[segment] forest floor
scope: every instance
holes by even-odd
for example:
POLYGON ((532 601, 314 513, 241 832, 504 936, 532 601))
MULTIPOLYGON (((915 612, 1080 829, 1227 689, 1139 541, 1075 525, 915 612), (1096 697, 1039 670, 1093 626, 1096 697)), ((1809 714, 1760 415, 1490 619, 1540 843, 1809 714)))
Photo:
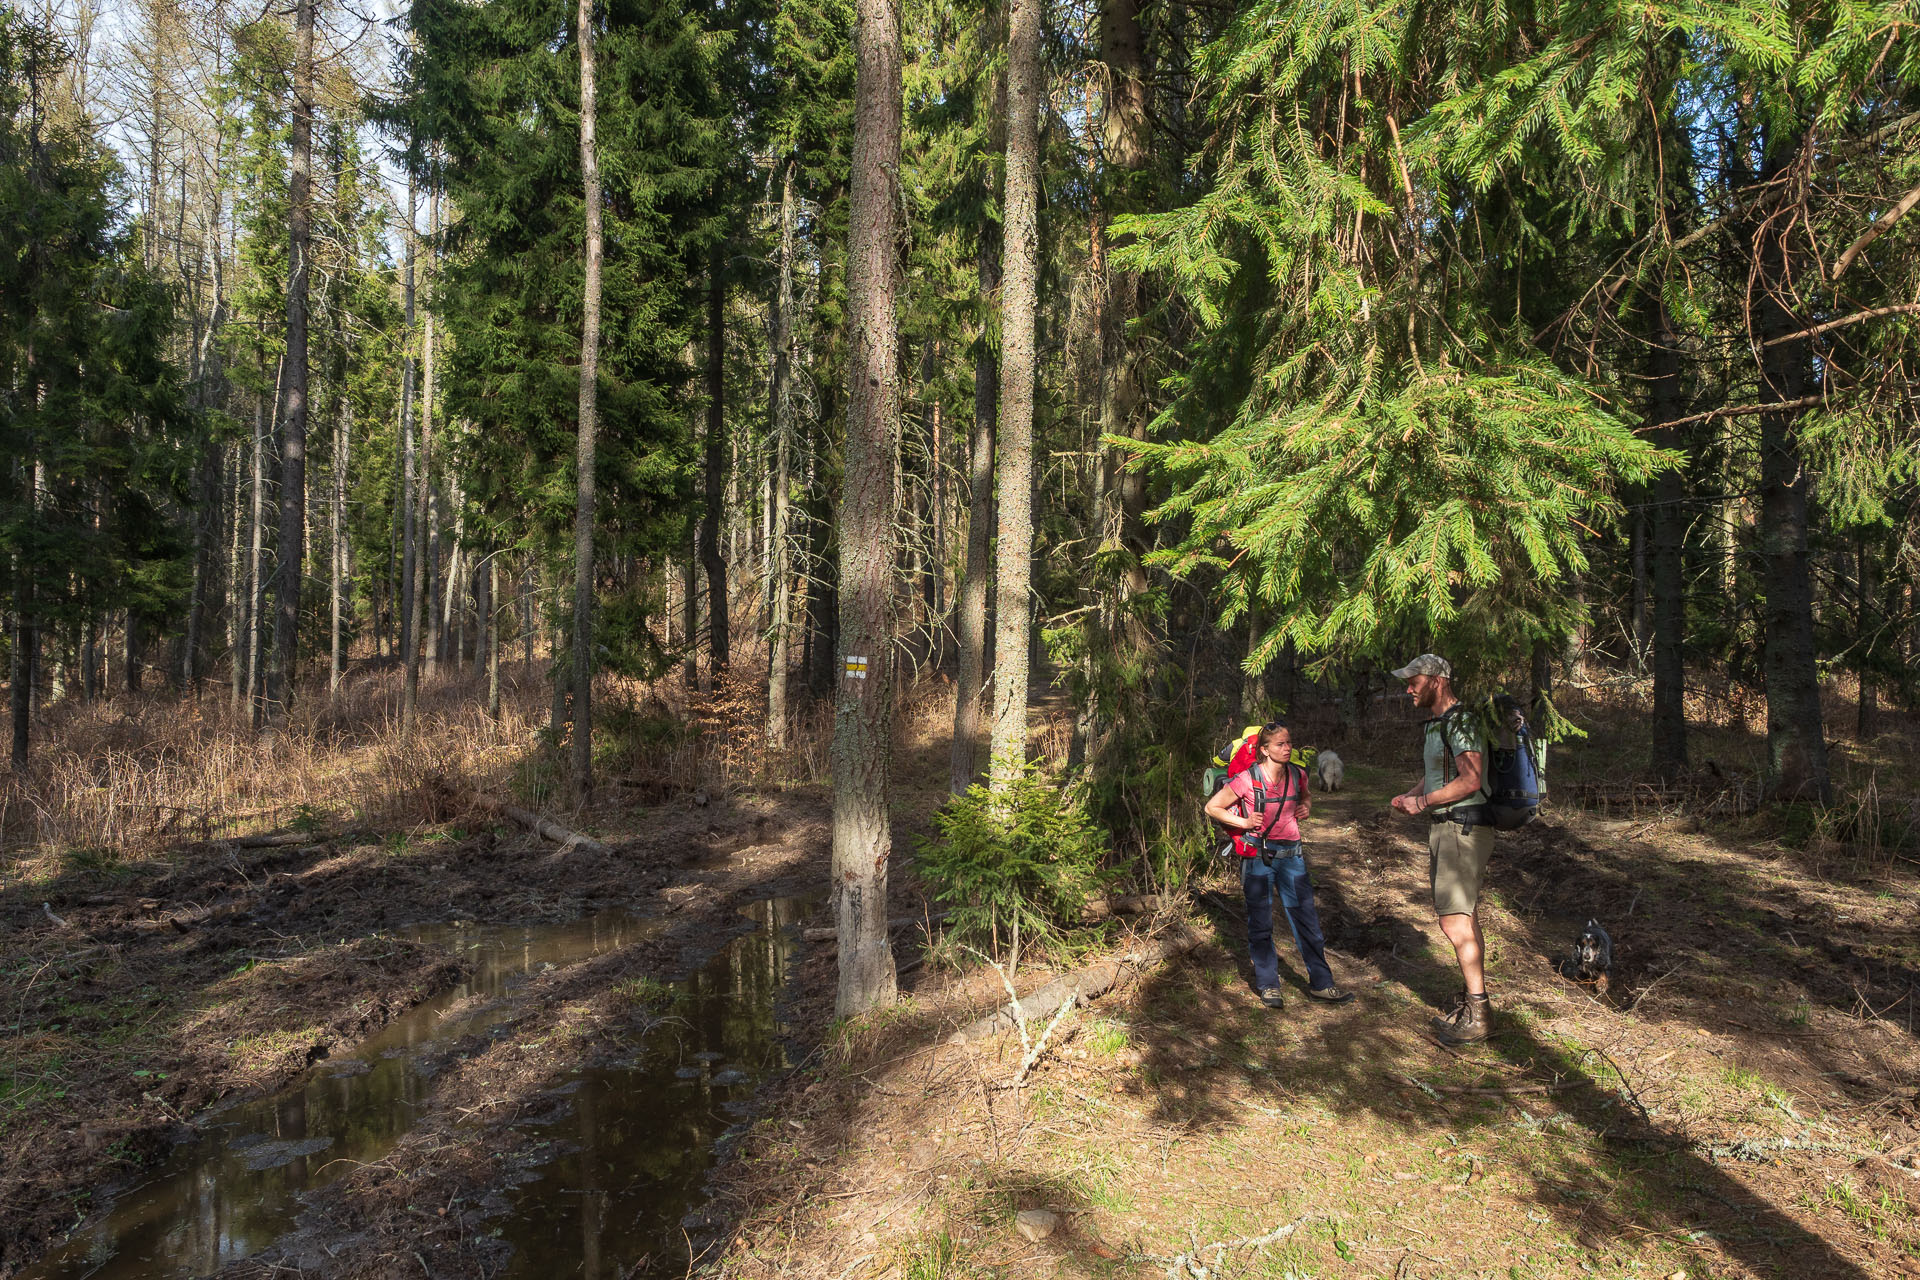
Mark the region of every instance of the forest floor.
MULTIPOLYGON (((1920 944, 1912 863, 1816 863, 1749 818, 1714 823, 1658 812, 1622 819, 1557 806, 1543 826, 1499 840, 1484 908, 1498 1031, 1488 1046, 1448 1051, 1424 1027, 1458 980, 1426 903, 1423 831, 1384 810, 1412 748, 1384 735, 1372 749, 1346 743, 1348 787, 1320 800, 1307 835, 1334 969, 1356 1002, 1318 1007, 1293 979, 1285 1009, 1268 1011, 1249 992, 1234 886, 1216 870, 1196 911, 1209 942, 1066 1018, 1018 1088, 1019 1037, 949 1045, 950 1032, 1005 999, 993 972, 909 968, 898 1007, 849 1025, 832 1022, 832 944, 800 950, 781 1013, 801 1065, 762 1090, 674 1274, 697 1263, 733 1276, 1205 1275, 1334 1276, 1920 1276, 1920 1044, 1913 1031, 1920 944), (1560 975, 1559 963, 1587 915, 1606 921, 1617 943, 1613 986, 1603 998, 1560 975), (1015 1215, 1036 1207, 1058 1215, 1056 1230, 1029 1241, 1015 1215)), ((404 826, 314 829, 302 844, 253 851, 211 841, 119 861, 55 856, 15 861, 0 884, 0 972, 6 973, 0 1095, 0 1276, 12 1273, 165 1150, 215 1100, 278 1089, 461 977, 453 953, 393 935, 415 921, 558 921, 617 907, 661 922, 634 943, 526 979, 490 1030, 445 1054, 407 1132, 381 1157, 307 1194, 300 1231, 230 1274, 493 1276, 509 1261, 489 1222, 544 1140, 527 1119, 551 1111, 571 1072, 628 1050, 654 984, 689 973, 748 923, 739 910, 759 899, 819 897, 830 835, 821 789, 622 793, 569 820, 612 852, 556 851, 485 816, 456 786, 404 826)), ((943 793, 945 746, 928 731, 897 752, 895 915, 921 912, 909 850, 943 793)), ((640 1258, 606 1258, 580 1271, 623 1276, 640 1258)), ((1039 964, 1020 973, 1023 991, 1056 975, 1039 964)), ((902 963, 918 955, 918 930, 899 934, 902 963)))

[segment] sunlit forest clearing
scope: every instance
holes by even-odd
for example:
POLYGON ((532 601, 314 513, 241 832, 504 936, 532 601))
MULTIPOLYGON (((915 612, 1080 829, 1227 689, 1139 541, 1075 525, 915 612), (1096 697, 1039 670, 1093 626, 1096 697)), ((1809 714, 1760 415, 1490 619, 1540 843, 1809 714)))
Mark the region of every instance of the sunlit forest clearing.
POLYGON ((1907 366, 1920 306, 1920 23, 1900 4, 1440 5, 638 0, 49 1, 0 5, 0 616, 11 760, 0 803, 0 1277, 1289 1277, 1875 1277, 1920 1273, 1920 445, 1907 366))

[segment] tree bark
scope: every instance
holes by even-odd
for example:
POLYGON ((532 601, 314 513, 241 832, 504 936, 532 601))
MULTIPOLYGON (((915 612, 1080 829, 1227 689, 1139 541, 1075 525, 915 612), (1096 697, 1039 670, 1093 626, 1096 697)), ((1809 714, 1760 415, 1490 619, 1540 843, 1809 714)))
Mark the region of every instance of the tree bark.
POLYGON ((415 179, 409 175, 405 237, 404 322, 406 338, 403 346, 401 408, 402 488, 400 498, 403 514, 402 558, 398 625, 403 663, 402 731, 410 735, 416 724, 419 682, 416 574, 419 555, 419 531, 415 495, 421 479, 414 430, 415 372, 413 338, 416 311, 417 199, 415 179))
POLYGON ((793 427, 792 384, 793 308, 793 258, 795 247, 794 161, 789 160, 783 177, 777 283, 772 318, 773 354, 771 388, 774 447, 771 527, 768 550, 771 603, 769 650, 767 743, 773 753, 785 752, 787 741, 789 670, 791 662, 792 569, 789 551, 790 461, 793 427))
POLYGON ((348 582, 344 562, 347 549, 345 512, 352 425, 348 399, 343 386, 336 390, 336 427, 333 454, 333 480, 330 510, 331 540, 330 557, 330 660, 329 683, 330 696, 337 699, 343 678, 345 659, 345 590, 348 582))
POLYGON ((277 726, 284 725, 293 700, 297 668, 299 607, 302 587, 306 509, 305 448, 308 423, 309 343, 308 339, 309 245, 310 240, 315 0, 296 0, 289 203, 289 254, 286 311, 285 400, 281 430, 281 471, 272 660, 265 698, 268 717, 277 726))
MULTIPOLYGON (((1687 517, 1683 507, 1685 480, 1679 471, 1670 471, 1657 478, 1653 488, 1651 579, 1652 606, 1651 661, 1653 682, 1652 773, 1670 780, 1685 772, 1688 764, 1684 660, 1685 620, 1684 542, 1687 517)), ((1670 421, 1686 413, 1681 374, 1679 338, 1664 304, 1654 298, 1655 335, 1650 350, 1649 412, 1655 422, 1670 421)), ((1671 448, 1676 442, 1676 428, 1669 428, 1658 443, 1671 448)))
POLYGON ((420 382, 415 503, 416 548, 412 611, 412 631, 421 654, 415 668, 417 674, 423 663, 427 677, 437 672, 437 614, 432 608, 438 548, 432 475, 433 451, 433 425, 436 384, 436 313, 434 304, 439 204, 438 179, 429 183, 429 239, 424 282, 426 301, 420 382))
POLYGON ((722 249, 716 246, 710 270, 707 301, 708 345, 706 364, 707 411, 704 476, 706 505, 699 533, 700 559, 706 574, 708 591, 709 681, 715 690, 730 662, 729 641, 729 604, 726 561, 719 547, 722 498, 726 479, 724 423, 724 308, 725 292, 722 249))
POLYGON ((580 64, 580 156, 583 179, 585 222, 585 274, 579 390, 573 629, 573 710, 571 770, 575 796, 584 801, 592 791, 591 691, 593 654, 595 453, 597 418, 597 370, 601 299, 602 237, 601 189, 596 142, 595 33, 592 0, 579 0, 578 13, 580 64))
POLYGON ((1857 598, 1855 640, 1860 656, 1855 732, 1858 740, 1865 742, 1875 734, 1878 695, 1876 663, 1879 639, 1874 617, 1876 585, 1876 567, 1873 553, 1864 531, 1855 534, 1857 577, 1857 598))
POLYGON ((839 937, 837 1013, 845 1017, 894 1001, 896 976, 886 925, 890 821, 888 812, 892 639, 888 613, 894 538, 891 503, 900 429, 901 392, 897 300, 900 206, 896 181, 901 159, 902 90, 900 10, 894 0, 857 0, 854 34, 856 89, 848 266, 849 395, 840 548, 842 667, 837 694, 832 766, 834 787, 832 865, 835 918, 839 937))
MULTIPOLYGON (((1760 520, 1766 624, 1764 673, 1768 702, 1768 795, 1775 800, 1830 799, 1831 789, 1824 736, 1813 625, 1808 519, 1809 477, 1799 450, 1800 410, 1760 413, 1760 520)), ((1790 309, 1799 265, 1798 252, 1789 242, 1796 221, 1778 218, 1754 230, 1756 260, 1754 309, 1761 346, 1761 389, 1764 400, 1797 401, 1814 389, 1808 340, 1778 341, 1807 327, 1790 309)), ((1797 137, 1766 163, 1763 179, 1780 178, 1800 147, 1797 137)))
MULTIPOLYGON (((991 585, 994 455, 997 421, 998 365, 984 325, 976 340, 974 363, 974 419, 969 444, 969 514, 964 570, 957 598, 957 665, 955 715, 950 758, 950 793, 962 794, 977 780, 982 691, 985 679, 987 602, 991 585)), ((989 236, 983 235, 978 257, 980 298, 983 313, 998 286, 989 236)))
POLYGON ((1037 234, 1042 17, 1040 0, 1012 0, 1010 17, 1002 303, 1002 355, 997 477, 998 513, 994 701, 990 778, 994 792, 1004 794, 1025 767, 1029 665, 1034 393, 1038 249, 1037 234))

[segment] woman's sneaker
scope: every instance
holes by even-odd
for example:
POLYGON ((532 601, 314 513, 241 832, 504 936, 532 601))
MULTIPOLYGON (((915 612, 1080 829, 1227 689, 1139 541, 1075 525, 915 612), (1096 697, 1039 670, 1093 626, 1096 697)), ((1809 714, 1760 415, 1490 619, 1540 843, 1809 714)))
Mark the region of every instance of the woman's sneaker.
POLYGON ((1331 986, 1327 988, 1309 988, 1307 993, 1311 999, 1330 1004, 1340 1004, 1348 1002, 1355 998, 1352 993, 1343 991, 1336 986, 1331 986))
POLYGON ((1283 1005, 1283 993, 1279 987, 1260 989, 1257 995, 1262 1004, 1271 1009, 1280 1009, 1283 1005))

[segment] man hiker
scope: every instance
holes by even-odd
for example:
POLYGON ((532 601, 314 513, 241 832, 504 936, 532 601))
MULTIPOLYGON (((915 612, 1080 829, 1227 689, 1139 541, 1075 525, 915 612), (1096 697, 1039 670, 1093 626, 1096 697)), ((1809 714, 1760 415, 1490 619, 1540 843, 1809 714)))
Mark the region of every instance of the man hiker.
POLYGON ((1293 937, 1309 976, 1308 996, 1327 1003, 1344 1003, 1353 997, 1338 988, 1326 962, 1313 885, 1301 849, 1300 823, 1309 817, 1311 806, 1306 769, 1291 762, 1292 746, 1289 729, 1277 721, 1261 729, 1252 766, 1230 777, 1206 805, 1207 816, 1241 834, 1236 841, 1246 913, 1248 945, 1258 999, 1270 1009, 1282 1007, 1277 953, 1273 943, 1273 902, 1276 892, 1284 908, 1293 937))
POLYGON ((1454 948, 1465 987, 1458 1003, 1444 1016, 1433 1019, 1433 1033, 1446 1044, 1461 1044, 1486 1040, 1490 1030, 1490 1004, 1485 988, 1483 962, 1484 946, 1477 911, 1480 888, 1493 843, 1483 779, 1486 745, 1484 731, 1454 693, 1450 663, 1434 654, 1424 654, 1391 674, 1404 681, 1415 706, 1425 713, 1424 774, 1409 791, 1393 798, 1390 805, 1404 814, 1427 817, 1432 897, 1441 929, 1454 948))

